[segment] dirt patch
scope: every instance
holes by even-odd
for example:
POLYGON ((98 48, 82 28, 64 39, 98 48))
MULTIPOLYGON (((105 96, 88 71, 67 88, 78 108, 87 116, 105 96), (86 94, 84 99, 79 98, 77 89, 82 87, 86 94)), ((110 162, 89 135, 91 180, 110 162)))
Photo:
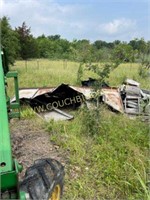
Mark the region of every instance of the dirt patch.
POLYGON ((18 162, 22 164, 24 169, 20 175, 20 178, 22 178, 27 168, 33 164, 35 160, 43 158, 51 158, 55 159, 59 161, 64 165, 66 164, 66 155, 60 149, 58 145, 54 144, 50 141, 50 133, 46 132, 37 122, 35 124, 33 120, 12 120, 10 124, 11 135, 12 147, 13 155, 18 161, 18 162))

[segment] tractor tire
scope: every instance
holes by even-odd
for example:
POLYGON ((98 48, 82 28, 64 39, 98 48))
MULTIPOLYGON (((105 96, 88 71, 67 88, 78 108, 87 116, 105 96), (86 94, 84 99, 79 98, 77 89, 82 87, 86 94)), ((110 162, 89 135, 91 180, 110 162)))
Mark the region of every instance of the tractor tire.
POLYGON ((64 167, 57 161, 53 159, 48 159, 50 158, 46 159, 40 159, 36 161, 35 161, 34 165, 33 165, 27 169, 25 175, 25 179, 21 182, 20 186, 20 190, 25 192, 26 194, 26 198, 30 200, 30 199, 37 200, 60 200, 63 191, 64 179, 64 167))

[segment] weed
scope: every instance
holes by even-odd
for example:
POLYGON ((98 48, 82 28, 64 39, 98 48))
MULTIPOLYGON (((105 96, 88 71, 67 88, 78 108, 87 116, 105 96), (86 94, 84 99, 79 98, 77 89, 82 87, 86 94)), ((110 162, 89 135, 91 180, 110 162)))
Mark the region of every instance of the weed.
POLYGON ((22 106, 21 113, 21 118, 23 118, 24 120, 24 118, 28 119, 35 118, 36 114, 33 110, 33 109, 27 106, 23 107, 22 106))
MULTIPOLYGON (((118 114, 112 113, 101 106, 96 110, 79 109, 77 112, 74 112, 74 120, 70 121, 62 121, 58 122, 52 121, 42 124, 50 133, 50 140, 59 145, 66 153, 67 164, 65 167, 66 173, 63 200, 79 200, 120 199, 127 199, 131 200, 138 199, 144 199, 149 198, 148 190, 145 179, 148 166, 149 130, 149 125, 141 122, 138 119, 132 120, 122 114, 118 114)), ((24 61, 17 61, 15 68, 19 73, 19 77, 20 87, 31 87, 56 86, 63 82, 73 85, 77 84, 77 72, 79 68, 79 63, 68 62, 64 70, 63 61, 59 61, 39 60, 39 68, 37 68, 35 60, 28 62, 27 70, 26 70, 24 61)), ((122 64, 111 72, 108 80, 111 85, 116 86, 120 85, 125 77, 131 78, 134 76, 135 80, 141 82, 141 87, 147 89, 149 86, 146 79, 139 76, 138 71, 139 64, 134 64, 130 65, 126 64, 122 64)), ((34 119, 34 114, 32 110, 28 108, 24 108, 21 113, 24 118, 34 119)), ((98 76, 93 72, 89 72, 84 70, 83 78, 93 77, 94 79, 98 76)))
POLYGON ((148 78, 148 70, 147 69, 142 66, 144 65, 140 65, 138 69, 138 73, 140 77, 144 78, 148 78))
POLYGON ((77 84, 80 85, 81 85, 81 81, 83 74, 83 67, 81 63, 79 66, 79 68, 77 74, 77 84))
POLYGON ((140 174, 141 180, 145 180, 145 173, 143 173, 143 168, 147 168, 148 139, 148 135, 149 127, 139 121, 133 121, 122 115, 117 115, 103 108, 101 110, 99 124, 95 123, 92 116, 95 118, 92 111, 81 109, 78 111, 74 120, 70 122, 58 122, 60 123, 53 122, 53 125, 50 130, 52 131, 53 135, 52 137, 54 141, 60 145, 64 150, 69 151, 68 164, 66 171, 66 182, 65 187, 67 188, 63 198, 64 200, 69 199, 112 199, 145 199, 146 194, 138 176, 130 165, 132 165, 140 174))

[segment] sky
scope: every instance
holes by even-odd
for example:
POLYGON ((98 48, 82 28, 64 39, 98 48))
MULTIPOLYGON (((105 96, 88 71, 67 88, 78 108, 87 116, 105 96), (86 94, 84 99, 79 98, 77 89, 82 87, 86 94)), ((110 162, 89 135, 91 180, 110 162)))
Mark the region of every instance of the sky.
POLYGON ((47 36, 50 35, 61 35, 61 37, 70 41, 77 39, 77 40, 84 39, 90 40, 92 42, 99 40, 103 40, 109 42, 116 40, 127 41, 137 38, 144 38, 146 41, 150 39, 150 0, 0 0, 0 17, 6 16, 10 19, 9 22, 13 29, 16 27, 21 26, 23 22, 26 22, 26 25, 31 28, 31 32, 33 36, 37 37, 43 34, 47 36))

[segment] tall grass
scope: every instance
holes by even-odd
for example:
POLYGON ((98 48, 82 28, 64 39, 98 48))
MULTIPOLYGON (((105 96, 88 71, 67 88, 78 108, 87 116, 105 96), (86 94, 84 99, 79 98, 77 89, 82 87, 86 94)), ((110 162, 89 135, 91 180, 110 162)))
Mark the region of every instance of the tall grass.
POLYGON ((99 199, 145 199, 149 198, 148 189, 146 185, 146 173, 148 169, 148 142, 149 138, 148 134, 149 130, 148 126, 137 120, 131 120, 127 117, 123 115, 119 115, 112 113, 104 108, 101 111, 100 115, 102 116, 98 124, 93 124, 97 132, 93 135, 89 135, 89 120, 85 115, 83 109, 79 110, 75 115, 75 119, 70 122, 58 122, 60 123, 51 122, 46 125, 51 134, 51 140, 56 143, 68 153, 68 162, 66 166, 66 172, 64 200, 75 199, 84 199, 88 200, 99 199))
MULTIPOLYGON (((65 189, 63 197, 63 200, 96 200, 113 199, 111 200, 126 199, 133 200, 137 199, 148 200, 149 196, 146 176, 148 169, 149 124, 146 124, 137 119, 133 120, 122 114, 113 113, 102 107, 98 116, 93 111, 81 109, 72 113, 75 116, 73 121, 57 122, 51 121, 47 123, 44 123, 44 127, 50 132, 50 140, 59 145, 66 155, 67 162, 65 168, 66 172, 65 181, 65 189)), ((78 75, 79 63, 59 61, 39 60, 31 60, 33 61, 28 61, 26 65, 25 61, 17 61, 14 67, 11 67, 11 70, 17 70, 19 74, 19 83, 20 87, 44 87, 57 86, 62 83, 66 83, 72 85, 78 85, 78 75)), ((139 64, 122 64, 113 71, 112 71, 108 80, 111 86, 119 86, 126 78, 130 78, 140 82, 142 88, 149 89, 149 78, 141 78, 138 73, 139 64)), ((22 118, 31 118, 35 117, 33 112, 29 109, 22 109, 22 118)), ((96 75, 84 70, 82 79, 86 79, 91 76, 96 78, 96 75)), ((14 86, 9 82, 11 88, 14 86)))
MULTIPOLYGON (((11 70, 17 70, 19 74, 19 83, 20 87, 45 87, 56 86, 62 83, 64 83, 72 85, 77 85, 78 83, 77 76, 78 78, 78 71, 80 64, 81 63, 66 61, 61 60, 59 61, 53 61, 46 59, 40 59, 38 60, 31 60, 26 62, 24 61, 16 61, 15 66, 11 67, 11 70)), ((139 64, 129 63, 127 64, 122 64, 110 73, 110 76, 108 80, 111 86, 119 86, 126 78, 130 78, 140 82, 142 88, 148 89, 150 88, 149 81, 149 77, 143 79, 143 78, 139 76, 138 72, 139 68, 139 64)), ((96 79, 97 75, 84 69, 83 73, 82 80, 87 79, 90 77, 95 77, 96 79)), ((148 74, 148 69, 147 72, 148 74)))
POLYGON ((147 77, 144 78, 139 75, 139 70, 140 64, 128 63, 130 64, 121 64, 121 65, 111 72, 109 80, 110 84, 111 85, 115 86, 119 85, 127 78, 132 79, 140 83, 140 86, 141 88, 150 89, 150 85, 149 83, 150 79, 150 75, 148 78, 148 72, 149 72, 147 69, 147 77))
POLYGON ((56 86, 62 83, 71 84, 76 84, 77 72, 78 71, 79 63, 72 62, 56 61, 50 61, 46 59, 44 60, 35 60, 27 61, 27 65, 25 61, 18 61, 14 64, 16 65, 10 69, 14 70, 13 69, 18 71, 19 75, 19 83, 20 87, 49 87, 56 86))

